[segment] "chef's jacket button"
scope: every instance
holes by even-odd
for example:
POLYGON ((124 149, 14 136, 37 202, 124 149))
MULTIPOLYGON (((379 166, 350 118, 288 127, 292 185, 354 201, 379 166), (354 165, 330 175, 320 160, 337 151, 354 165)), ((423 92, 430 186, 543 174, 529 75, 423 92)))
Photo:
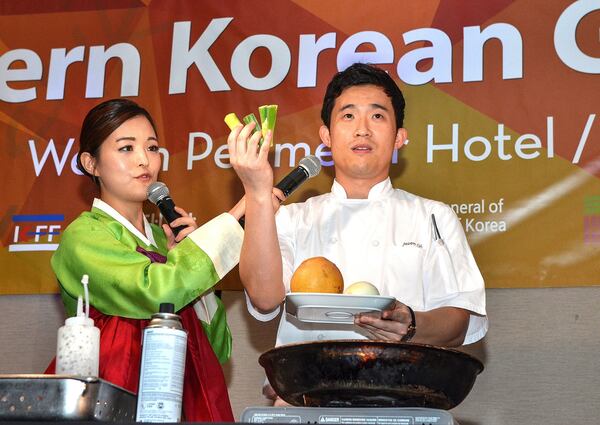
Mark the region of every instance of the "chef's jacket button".
POLYGON ((317 338, 319 341, 324 340, 325 336, 323 334, 319 334, 318 333, 317 338))
POLYGON ((337 242, 337 238, 336 237, 332 237, 330 240, 331 241, 329 242, 333 244, 337 242))
POLYGON ((376 247, 379 246, 379 241, 375 240, 372 241, 372 246, 376 247))

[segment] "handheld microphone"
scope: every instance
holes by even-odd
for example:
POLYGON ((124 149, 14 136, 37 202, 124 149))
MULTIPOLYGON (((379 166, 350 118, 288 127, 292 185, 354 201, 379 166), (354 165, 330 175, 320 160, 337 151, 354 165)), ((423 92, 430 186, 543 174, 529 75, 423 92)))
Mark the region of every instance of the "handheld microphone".
POLYGON ((317 176, 321 169, 321 162, 315 155, 309 155, 299 161, 299 165, 281 180, 275 187, 281 190, 286 198, 308 179, 317 176))
MULTIPOLYGON (((300 160, 298 166, 284 177, 280 182, 275 185, 275 187, 281 190, 286 198, 308 179, 314 177, 320 173, 321 169, 321 162, 315 155, 309 155, 300 160)), ((238 221, 243 228, 245 225, 245 216, 242 216, 238 221)))
MULTIPOLYGON (((154 182, 148 187, 147 194, 148 200, 157 205, 162 215, 169 224, 173 221, 182 216, 175 209, 175 204, 169 195, 169 191, 166 185, 161 182, 154 182)), ((175 237, 179 234, 178 233, 186 227, 182 225, 174 228, 171 228, 175 237)))

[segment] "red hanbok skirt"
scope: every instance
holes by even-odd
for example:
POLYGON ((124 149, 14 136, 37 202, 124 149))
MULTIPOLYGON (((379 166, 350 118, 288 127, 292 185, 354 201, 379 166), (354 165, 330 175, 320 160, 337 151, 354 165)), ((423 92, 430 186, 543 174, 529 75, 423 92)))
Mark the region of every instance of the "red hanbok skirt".
MULTIPOLYGON (((183 327, 188 333, 188 342, 184 380, 183 403, 183 417, 185 421, 202 422, 233 422, 234 420, 226 385, 221 366, 191 304, 177 313, 181 316, 183 327)), ((99 377, 137 394, 141 356, 141 344, 143 330, 149 321, 105 315, 90 307, 90 316, 100 331, 100 362, 99 377)), ((44 373, 51 374, 55 372, 55 358, 44 373)))

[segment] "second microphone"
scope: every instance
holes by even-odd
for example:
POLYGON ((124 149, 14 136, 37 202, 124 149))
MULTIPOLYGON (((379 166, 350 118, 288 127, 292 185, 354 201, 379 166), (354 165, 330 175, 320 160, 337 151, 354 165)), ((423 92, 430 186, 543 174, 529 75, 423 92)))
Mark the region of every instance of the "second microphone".
MULTIPOLYGON (((298 166, 289 173, 279 182, 274 186, 281 190, 286 198, 308 179, 317 176, 321 170, 321 162, 315 155, 310 155, 301 159, 298 166)), ((245 224, 245 218, 243 215, 238 221, 243 228, 245 224)))

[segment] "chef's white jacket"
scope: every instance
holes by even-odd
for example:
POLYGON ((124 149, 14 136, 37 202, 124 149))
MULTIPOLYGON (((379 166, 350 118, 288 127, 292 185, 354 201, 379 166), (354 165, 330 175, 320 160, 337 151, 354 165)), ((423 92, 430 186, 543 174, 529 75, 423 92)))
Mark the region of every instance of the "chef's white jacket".
MULTIPOLYGON (((292 273, 308 257, 323 256, 336 264, 342 273, 346 287, 357 281, 368 281, 377 287, 381 295, 392 296, 419 312, 446 306, 459 307, 471 312, 469 325, 464 344, 470 344, 482 338, 489 328, 486 315, 484 282, 468 244, 460 222, 449 206, 440 202, 423 198, 393 187, 388 179, 372 187, 367 199, 348 199, 342 186, 334 180, 331 193, 310 198, 306 202, 282 206, 277 213, 276 222, 283 263, 283 280, 289 293, 292 273), (432 215, 439 231, 439 237, 435 231, 432 215)), ((297 342, 338 339, 364 339, 361 329, 351 324, 335 324, 305 323, 283 313, 278 330, 276 346, 297 342)), ((267 321, 276 317, 281 309, 265 314, 257 311, 247 296, 248 311, 258 320, 267 321)))

